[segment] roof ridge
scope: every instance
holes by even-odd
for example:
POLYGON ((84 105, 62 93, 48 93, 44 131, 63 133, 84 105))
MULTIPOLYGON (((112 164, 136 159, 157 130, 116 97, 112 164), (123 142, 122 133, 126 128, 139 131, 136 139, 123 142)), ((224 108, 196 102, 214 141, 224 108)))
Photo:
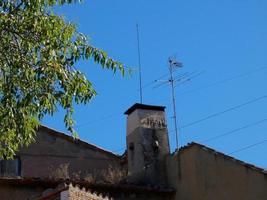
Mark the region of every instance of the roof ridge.
POLYGON ((44 129, 48 130, 47 134, 52 134, 67 140, 70 142, 74 143, 78 143, 85 146, 87 148, 88 148, 92 149, 97 150, 104 153, 112 156, 116 158, 120 158, 121 156, 110 151, 102 148, 98 146, 87 142, 80 139, 79 138, 75 139, 71 136, 66 134, 65 133, 49 127, 44 125, 42 125, 38 128, 40 129, 44 129))
POLYGON ((214 154, 222 156, 227 159, 239 164, 243 166, 259 172, 264 174, 267 175, 267 170, 265 169, 246 162, 235 158, 226 154, 216 150, 212 148, 207 146, 193 141, 182 147, 177 151, 177 149, 173 152, 173 156, 175 154, 179 154, 187 149, 192 148, 194 146, 196 146, 202 149, 203 150, 207 151, 214 154))

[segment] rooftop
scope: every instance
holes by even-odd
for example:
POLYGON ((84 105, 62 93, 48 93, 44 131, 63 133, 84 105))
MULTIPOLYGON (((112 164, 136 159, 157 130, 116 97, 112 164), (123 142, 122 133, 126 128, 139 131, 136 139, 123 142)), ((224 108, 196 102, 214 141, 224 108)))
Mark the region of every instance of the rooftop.
POLYGON ((189 143, 185 146, 181 147, 177 152, 177 149, 174 153, 174 154, 181 153, 186 150, 193 147, 197 147, 200 148, 200 149, 216 155, 221 156, 225 159, 229 160, 243 166, 252 170, 254 170, 265 175, 267 175, 267 171, 264 169, 251 164, 245 162, 237 159, 221 152, 215 150, 211 148, 201 144, 194 142, 190 142, 192 143, 189 143))
POLYGON ((163 111, 165 110, 165 106, 161 106, 149 105, 137 103, 136 103, 132 106, 126 111, 125 112, 124 114, 128 115, 135 111, 137 109, 150 110, 163 111))

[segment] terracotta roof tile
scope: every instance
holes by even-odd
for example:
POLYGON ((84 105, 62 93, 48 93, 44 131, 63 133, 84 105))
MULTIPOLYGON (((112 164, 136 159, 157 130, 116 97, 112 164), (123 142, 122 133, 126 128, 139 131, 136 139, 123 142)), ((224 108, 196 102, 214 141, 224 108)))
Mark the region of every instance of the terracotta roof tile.
POLYGON ((171 188, 166 188, 155 186, 144 186, 128 184, 105 184, 92 183, 85 180, 80 180, 58 179, 54 179, 32 178, 6 178, 2 177, 1 179, 0 177, 0 184, 6 184, 20 186, 20 185, 32 187, 35 186, 50 187, 54 188, 58 186, 59 184, 66 183, 67 185, 72 184, 78 187, 83 188, 89 189, 92 191, 103 191, 110 192, 108 191, 117 192, 122 192, 147 193, 171 194, 175 194, 175 190, 171 188))

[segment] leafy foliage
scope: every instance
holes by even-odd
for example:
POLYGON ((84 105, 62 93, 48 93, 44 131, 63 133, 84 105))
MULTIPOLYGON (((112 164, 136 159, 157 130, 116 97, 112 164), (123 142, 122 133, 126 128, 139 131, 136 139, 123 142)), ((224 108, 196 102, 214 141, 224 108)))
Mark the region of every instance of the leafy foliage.
POLYGON ((52 7, 69 3, 80 2, 73 0, 0 0, 0 128, 0 157, 12 158, 20 147, 29 144, 34 141, 34 136, 42 118, 48 114, 52 115, 57 109, 59 105, 67 111, 64 120, 66 126, 71 133, 76 137, 72 115, 74 111, 73 104, 87 104, 96 93, 91 84, 86 78, 84 74, 75 68, 75 64, 78 60, 85 59, 92 59, 103 67, 110 69, 114 72, 118 69, 124 74, 124 68, 122 64, 108 57, 106 53, 90 45, 86 37, 82 34, 77 32, 76 27, 73 23, 66 22, 63 18, 57 15, 52 12, 52 7))

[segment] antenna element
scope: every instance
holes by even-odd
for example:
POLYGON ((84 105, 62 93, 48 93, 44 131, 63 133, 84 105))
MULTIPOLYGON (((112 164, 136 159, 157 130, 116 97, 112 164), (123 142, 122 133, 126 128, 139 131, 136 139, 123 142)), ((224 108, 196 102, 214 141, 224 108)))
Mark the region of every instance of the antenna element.
POLYGON ((177 61, 173 58, 169 58, 169 67, 170 77, 169 81, 171 85, 172 95, 173 111, 173 116, 175 129, 176 141, 176 147, 178 148, 179 143, 178 142, 178 132, 177 123, 176 106, 175 94, 174 87, 174 82, 175 80, 173 76, 173 73, 176 67, 177 68, 182 67, 182 63, 181 63, 177 61))
POLYGON ((139 84, 140 100, 141 105, 142 103, 142 97, 143 99, 142 94, 142 79, 141 64, 141 60, 140 51, 139 36, 139 26, 137 22, 136 26, 137 36, 138 52, 138 61, 139 67, 138 65, 139 69, 139 84))

